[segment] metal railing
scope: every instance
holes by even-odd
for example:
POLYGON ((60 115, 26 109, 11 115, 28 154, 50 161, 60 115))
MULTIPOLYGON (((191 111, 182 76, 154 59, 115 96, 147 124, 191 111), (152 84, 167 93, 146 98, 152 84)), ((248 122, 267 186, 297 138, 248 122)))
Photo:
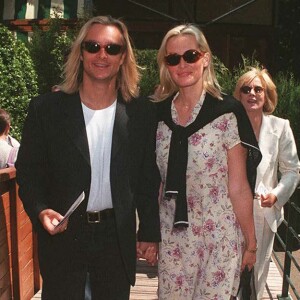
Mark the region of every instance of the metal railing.
POLYGON ((284 261, 281 260, 274 250, 273 255, 277 262, 277 264, 281 270, 283 275, 282 290, 281 295, 276 296, 280 300, 288 300, 292 299, 289 291, 293 293, 293 298, 294 296, 298 300, 300 299, 300 292, 299 288, 300 278, 300 255, 298 255, 300 247, 300 187, 298 187, 294 193, 291 198, 285 206, 285 218, 283 222, 280 226, 278 231, 276 234, 275 241, 284 252, 284 261), (293 274, 295 275, 291 276, 291 271, 292 267, 294 270, 293 274), (297 250, 297 255, 293 254, 297 250))

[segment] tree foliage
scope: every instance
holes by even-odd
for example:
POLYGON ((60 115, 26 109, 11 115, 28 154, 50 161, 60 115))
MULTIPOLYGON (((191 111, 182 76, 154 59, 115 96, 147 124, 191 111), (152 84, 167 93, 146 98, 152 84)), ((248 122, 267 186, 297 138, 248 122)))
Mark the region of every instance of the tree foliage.
POLYGON ((157 51, 158 50, 136 50, 135 52, 137 60, 138 65, 141 67, 141 71, 140 90, 141 95, 147 96, 152 94, 154 91, 155 87, 159 82, 159 75, 157 63, 156 59, 157 51))
POLYGON ((68 54, 73 36, 73 30, 63 31, 62 32, 63 20, 59 18, 54 18, 49 20, 49 29, 45 31, 37 27, 34 27, 33 35, 31 40, 28 44, 29 51, 33 60, 38 77, 38 81, 39 93, 41 94, 51 90, 51 87, 57 84, 62 80, 61 76, 63 65, 68 54))
POLYGON ((11 116, 12 121, 11 130, 12 135, 19 139, 21 134, 23 123, 26 116, 27 108, 30 99, 38 93, 37 84, 37 76, 28 50, 23 43, 15 39, 10 31, 2 25, 0 25, 0 107, 8 112, 11 116))

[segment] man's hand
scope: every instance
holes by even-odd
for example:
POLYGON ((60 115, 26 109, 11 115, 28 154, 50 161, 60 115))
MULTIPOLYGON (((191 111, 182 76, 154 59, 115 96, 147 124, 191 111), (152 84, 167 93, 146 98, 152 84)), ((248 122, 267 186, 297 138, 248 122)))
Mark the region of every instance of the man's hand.
POLYGON ((137 242, 136 249, 137 247, 137 258, 145 258, 148 263, 149 264, 153 266, 157 263, 158 259, 158 243, 148 242, 137 242))
POLYGON ((42 211, 41 211, 39 215, 39 219, 43 226, 46 231, 51 235, 55 235, 55 234, 64 232, 67 229, 68 221, 67 219, 61 226, 56 226, 59 222, 59 221, 63 219, 63 216, 57 212, 51 209, 46 209, 42 211))

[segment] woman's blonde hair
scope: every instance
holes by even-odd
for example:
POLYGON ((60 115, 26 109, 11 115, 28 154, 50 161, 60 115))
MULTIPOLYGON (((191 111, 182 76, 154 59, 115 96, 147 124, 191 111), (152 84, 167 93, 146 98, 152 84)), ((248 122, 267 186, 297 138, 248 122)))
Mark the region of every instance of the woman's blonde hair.
POLYGON ((265 102, 263 107, 263 111, 267 114, 271 114, 275 109, 278 101, 278 97, 277 93, 276 86, 273 81, 270 74, 268 73, 267 69, 261 69, 253 67, 248 67, 251 69, 245 73, 238 79, 233 95, 237 100, 241 100, 241 92, 240 90, 242 86, 250 84, 256 77, 260 79, 265 93, 265 102))
POLYGON ((210 57, 208 65, 203 72, 203 88, 213 96, 219 99, 222 99, 221 92, 221 88, 216 78, 212 60, 213 59, 211 51, 206 39, 203 33, 196 25, 190 24, 186 24, 184 25, 180 25, 173 28, 167 32, 162 41, 160 48, 158 52, 157 61, 159 66, 160 72, 160 85, 157 89, 154 97, 158 100, 162 100, 170 96, 179 90, 178 88, 172 79, 168 70, 165 62, 166 50, 167 43, 170 38, 175 36, 186 35, 190 35, 194 36, 198 44, 199 49, 201 52, 208 53, 210 57))
POLYGON ((71 51, 64 66, 64 80, 60 86, 60 89, 65 92, 70 94, 78 91, 81 83, 82 83, 83 69, 81 58, 81 46, 92 25, 97 24, 108 26, 116 26, 122 35, 125 57, 124 62, 121 67, 117 79, 117 89, 120 89, 122 95, 125 101, 130 101, 132 97, 137 97, 139 93, 138 84, 140 77, 140 75, 134 54, 126 25, 121 21, 110 16, 97 16, 92 18, 84 24, 72 46, 71 51))

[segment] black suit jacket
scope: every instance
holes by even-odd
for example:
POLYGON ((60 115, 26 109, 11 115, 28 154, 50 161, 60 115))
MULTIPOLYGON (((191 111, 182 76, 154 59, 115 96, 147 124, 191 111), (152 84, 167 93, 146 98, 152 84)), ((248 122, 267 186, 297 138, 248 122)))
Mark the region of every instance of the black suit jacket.
MULTIPOLYGON (((53 275, 61 270, 76 249, 76 236, 84 222, 91 179, 91 170, 88 143, 80 97, 78 93, 70 95, 60 92, 56 92, 37 97, 31 101, 24 127, 20 148, 16 165, 20 197, 35 229, 38 233, 39 259, 42 276, 53 275), (64 215, 76 198, 83 190, 87 196, 83 202, 69 219, 68 230, 64 233, 51 236, 43 229, 38 219, 38 215, 43 209, 50 208, 64 215)), ((158 212, 158 196, 159 176, 155 161, 155 119, 151 104, 148 100, 136 99, 127 104, 118 96, 112 143, 111 164, 110 174, 113 205, 115 212, 119 242, 122 256, 130 282, 134 285, 136 257, 135 251, 136 237, 136 219, 135 212, 137 207, 139 215, 139 221, 138 240, 151 242, 160 241, 159 217, 158 212)))

